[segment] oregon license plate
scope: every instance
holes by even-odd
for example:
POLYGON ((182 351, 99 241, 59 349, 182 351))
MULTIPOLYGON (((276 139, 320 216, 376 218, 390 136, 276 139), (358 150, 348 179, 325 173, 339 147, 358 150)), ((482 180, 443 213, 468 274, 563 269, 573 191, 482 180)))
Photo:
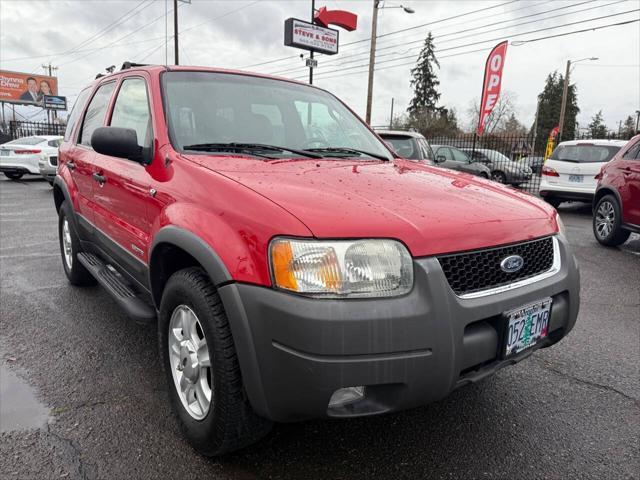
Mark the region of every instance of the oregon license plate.
POLYGON ((568 177, 569 182, 582 183, 583 181, 583 176, 581 175, 569 175, 569 179, 568 177))
POLYGON ((533 346, 547 336, 552 300, 551 298, 546 298, 534 303, 509 311, 504 314, 507 320, 507 328, 505 337, 505 357, 516 354, 524 350, 533 346))

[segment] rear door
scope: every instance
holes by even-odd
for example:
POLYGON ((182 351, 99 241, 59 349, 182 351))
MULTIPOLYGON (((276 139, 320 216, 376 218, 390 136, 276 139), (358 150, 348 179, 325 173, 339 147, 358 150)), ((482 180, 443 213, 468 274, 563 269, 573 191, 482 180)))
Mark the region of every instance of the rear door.
POLYGON ((598 145, 587 142, 574 145, 561 145, 556 148, 551 156, 546 162, 546 166, 553 168, 559 175, 558 177, 548 177, 548 182, 562 187, 595 192, 597 185, 596 175, 600 172, 602 166, 612 159, 615 154, 619 151, 620 147, 612 145, 598 145))
POLYGON ((623 222, 637 226, 640 226, 640 138, 635 143, 626 150, 619 159, 615 160, 615 164, 619 174, 619 180, 618 191, 623 203, 623 222))
MULTIPOLYGON (((128 272, 142 285, 146 285, 146 262, 150 239, 150 228, 146 208, 149 197, 151 179, 143 164, 135 161, 96 153, 94 162, 97 179, 94 183, 95 199, 95 222, 98 229, 97 235, 100 245, 111 258, 128 272)), ((154 139, 146 79, 142 76, 126 76, 121 83, 114 101, 111 116, 107 124, 115 127, 130 128, 136 131, 138 143, 141 147, 148 149, 152 147, 154 139)))
POLYGON ((76 213, 80 215, 79 227, 90 234, 94 223, 94 192, 92 176, 94 172, 93 165, 95 153, 91 145, 91 135, 96 128, 103 126, 109 102, 115 87, 115 81, 100 85, 88 104, 81 123, 77 141, 71 145, 68 151, 64 151, 65 165, 68 169, 77 189, 78 206, 76 213))

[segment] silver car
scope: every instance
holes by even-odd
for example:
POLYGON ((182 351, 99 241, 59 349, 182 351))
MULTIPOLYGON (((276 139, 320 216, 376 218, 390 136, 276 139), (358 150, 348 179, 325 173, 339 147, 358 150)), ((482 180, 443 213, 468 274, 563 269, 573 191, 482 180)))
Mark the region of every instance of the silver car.
POLYGON ((529 181, 532 176, 532 171, 530 167, 523 163, 518 163, 513 161, 509 158, 496 150, 484 149, 475 149, 473 152, 470 147, 461 149, 475 160, 484 163, 491 171, 491 179, 497 182, 516 186, 529 181))

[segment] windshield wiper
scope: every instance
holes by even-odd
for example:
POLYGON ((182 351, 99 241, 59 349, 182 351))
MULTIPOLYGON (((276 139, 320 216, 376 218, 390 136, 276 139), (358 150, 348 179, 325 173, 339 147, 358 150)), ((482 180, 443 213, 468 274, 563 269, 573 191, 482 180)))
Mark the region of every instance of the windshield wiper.
MULTIPOLYGON (((204 143, 189 145, 182 147, 186 150, 205 151, 222 151, 226 150, 237 151, 248 151, 253 152, 258 151, 289 152, 298 155, 310 158, 322 158, 322 155, 309 152, 309 151, 293 149, 286 147, 255 143, 239 143, 231 142, 229 143, 204 143)), ((268 158, 275 158, 273 157, 265 157, 268 158)))
POLYGON ((364 155, 372 157, 380 160, 389 161, 389 159, 382 155, 369 152, 366 151, 348 147, 327 147, 323 148, 316 148, 306 149, 306 151, 313 152, 341 153, 352 154, 364 155))

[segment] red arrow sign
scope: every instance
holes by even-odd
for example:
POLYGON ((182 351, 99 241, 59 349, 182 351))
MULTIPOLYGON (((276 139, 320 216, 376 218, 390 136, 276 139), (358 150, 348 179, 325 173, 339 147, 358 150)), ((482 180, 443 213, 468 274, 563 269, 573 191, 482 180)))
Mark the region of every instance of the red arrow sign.
POLYGON ((357 15, 348 11, 338 10, 327 10, 326 7, 322 7, 315 13, 314 18, 315 22, 324 26, 327 27, 331 24, 341 27, 348 31, 354 31, 357 27, 357 15))

